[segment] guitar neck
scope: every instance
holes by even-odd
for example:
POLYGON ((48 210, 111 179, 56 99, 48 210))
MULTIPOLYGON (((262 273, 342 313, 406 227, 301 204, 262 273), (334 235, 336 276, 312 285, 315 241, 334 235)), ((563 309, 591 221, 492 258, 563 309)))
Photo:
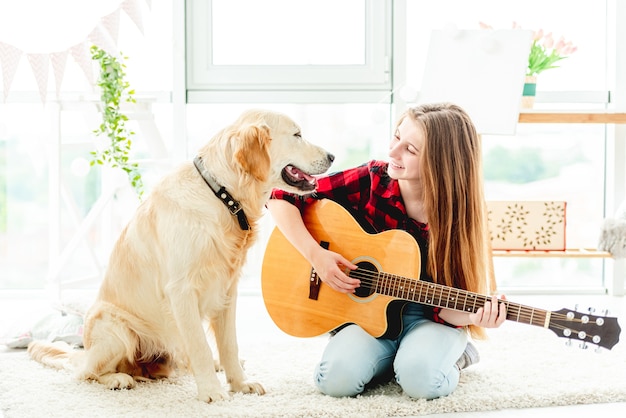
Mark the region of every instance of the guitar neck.
MULTIPOLYGON (((360 268, 353 271, 350 275, 359 279, 371 282, 370 286, 374 292, 399 299, 416 302, 427 305, 471 313, 475 313, 479 308, 483 307, 486 301, 491 300, 491 297, 455 288, 382 272, 373 272, 360 268)), ((535 308, 504 300, 498 301, 507 305, 507 320, 543 327, 547 327, 550 321, 550 311, 535 308)))
MULTIPOLYGON (((323 282, 311 265, 276 227, 268 240, 262 271, 262 288, 265 305, 273 321, 286 333, 300 337, 312 337, 331 331, 347 323, 355 323, 376 338, 396 338, 400 331, 396 325, 399 320, 388 321, 390 315, 397 315, 402 310, 400 304, 392 304, 394 299, 416 302, 426 305, 475 314, 491 297, 407 277, 418 277, 421 270, 420 251, 415 240, 408 232, 401 230, 389 230, 374 234, 366 233, 348 211, 333 201, 323 199, 308 207, 303 216, 306 225, 317 242, 351 260, 359 267, 346 273, 360 280, 361 284, 351 296, 322 286, 323 282), (387 297, 374 297, 378 294, 387 297)), ((499 300, 507 309, 507 320, 549 329, 559 337, 610 349, 618 342, 621 329, 616 318, 594 315, 564 308, 557 311, 547 311, 503 300, 499 300)))

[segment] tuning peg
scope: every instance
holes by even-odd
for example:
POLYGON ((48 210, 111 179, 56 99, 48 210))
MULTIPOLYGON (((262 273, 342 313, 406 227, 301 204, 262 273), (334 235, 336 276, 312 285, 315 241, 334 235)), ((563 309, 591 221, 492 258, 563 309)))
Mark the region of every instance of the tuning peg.
POLYGON ((571 339, 567 339, 565 342, 565 344, 567 347, 571 347, 572 345, 572 341, 571 339))
POLYGON ((574 306, 574 310, 577 311, 578 311, 578 306, 579 306, 577 302, 574 306))
POLYGON ((609 312, 609 310, 608 309, 604 309, 601 311, 601 315, 604 316, 608 316, 609 312))
POLYGON ((582 342, 579 346, 579 348, 584 350, 588 349, 588 344, 586 342, 582 342))
POLYGON ((592 314, 597 310, 593 307, 590 307, 587 309, 588 313, 592 314))

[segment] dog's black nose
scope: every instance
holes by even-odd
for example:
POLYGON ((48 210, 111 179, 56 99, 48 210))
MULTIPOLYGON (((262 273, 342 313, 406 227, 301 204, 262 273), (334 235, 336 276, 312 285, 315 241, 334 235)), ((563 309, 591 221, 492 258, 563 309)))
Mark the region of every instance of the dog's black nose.
POLYGON ((335 157, 333 154, 328 153, 327 156, 328 160, 332 163, 334 161, 335 157))

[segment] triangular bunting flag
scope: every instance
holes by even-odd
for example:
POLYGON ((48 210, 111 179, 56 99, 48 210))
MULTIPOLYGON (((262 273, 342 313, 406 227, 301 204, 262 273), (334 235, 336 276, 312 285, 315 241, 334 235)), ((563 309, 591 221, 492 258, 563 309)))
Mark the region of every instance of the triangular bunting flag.
POLYGON ((4 102, 6 102, 14 76, 16 72, 22 52, 22 51, 6 43, 0 42, 0 65, 2 69, 4 102))
POLYGON ((49 54, 27 54, 27 57, 30 63, 31 67, 39 88, 39 91, 42 102, 45 103, 46 101, 48 81, 49 65, 49 54))
POLYGON ((119 52, 115 43, 111 37, 101 24, 98 24, 88 36, 88 38, 92 43, 105 51, 110 55, 115 56, 119 55, 119 52))
MULTIPOLYGON (((60 47, 56 48, 38 47, 40 41, 54 38, 54 45, 60 44, 58 37, 44 35, 47 31, 41 32, 41 25, 33 27, 32 33, 43 33, 33 45, 16 47, 17 43, 6 40, 7 42, 0 41, 0 66, 4 101, 6 101, 18 67, 22 54, 27 55, 32 70, 38 84, 40 94, 44 103, 48 90, 49 65, 52 61, 55 80, 57 97, 58 97, 65 73, 69 52, 82 70, 91 86, 95 84, 94 67, 89 47, 93 44, 115 57, 120 55, 117 45, 120 26, 120 16, 122 9, 143 35, 144 31, 142 9, 141 0, 114 0, 111 5, 116 8, 113 12, 111 7, 98 8, 92 16, 98 19, 96 25, 85 39, 68 49, 66 45, 76 42, 75 36, 76 30, 70 35, 64 34, 60 39, 70 39, 60 47), (100 17, 103 13, 109 13, 100 17)), ((87 32, 95 21, 90 18, 81 20, 78 15, 70 18, 85 25, 79 25, 81 37, 87 32)), ((44 12, 43 17, 48 20, 56 20, 44 12)), ((152 0, 145 0, 148 8, 152 8, 152 0)), ((23 7, 24 11, 28 13, 33 8, 23 7)), ((71 12, 60 10, 66 15, 71 12)), ((11 20, 17 20, 12 15, 11 20)), ((41 0, 45 4, 51 3, 41 0)))
POLYGON ((121 7, 136 25, 142 34, 144 33, 143 27, 141 7, 137 0, 127 0, 122 3, 121 7))
POLYGON ((72 56, 76 62, 80 67, 85 75, 91 86, 95 84, 93 69, 93 63, 87 42, 83 42, 72 47, 70 50, 72 56))
POLYGON ((108 15, 104 16, 101 20, 102 24, 115 44, 117 44, 119 31, 119 25, 120 9, 118 8, 113 12, 108 15))
POLYGON ((63 80, 67 59, 68 53, 69 51, 65 50, 65 51, 53 53, 50 56, 50 61, 51 61, 55 78, 56 94, 57 99, 59 98, 61 85, 63 80))

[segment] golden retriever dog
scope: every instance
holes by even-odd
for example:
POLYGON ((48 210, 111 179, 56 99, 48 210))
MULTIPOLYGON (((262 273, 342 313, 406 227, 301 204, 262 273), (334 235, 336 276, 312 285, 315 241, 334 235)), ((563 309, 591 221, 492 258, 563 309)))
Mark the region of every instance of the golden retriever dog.
POLYGON ((298 125, 286 115, 265 110, 251 110, 244 113, 231 125, 218 132, 198 153, 196 159, 184 163, 157 184, 122 232, 112 251, 108 267, 95 302, 85 315, 84 350, 74 350, 42 342, 32 342, 28 349, 32 358, 48 366, 74 368, 79 378, 96 380, 110 389, 132 388, 136 381, 166 377, 177 367, 186 366, 194 375, 200 400, 210 402, 228 399, 230 394, 222 386, 215 372, 215 360, 206 335, 206 324, 213 330, 220 363, 232 392, 264 394, 265 390, 261 384, 248 380, 240 363, 236 331, 236 301, 238 280, 248 250, 257 237, 259 220, 264 212, 264 206, 273 188, 280 188, 301 194, 314 191, 316 183, 312 176, 326 171, 334 159, 333 155, 305 140, 298 125))

